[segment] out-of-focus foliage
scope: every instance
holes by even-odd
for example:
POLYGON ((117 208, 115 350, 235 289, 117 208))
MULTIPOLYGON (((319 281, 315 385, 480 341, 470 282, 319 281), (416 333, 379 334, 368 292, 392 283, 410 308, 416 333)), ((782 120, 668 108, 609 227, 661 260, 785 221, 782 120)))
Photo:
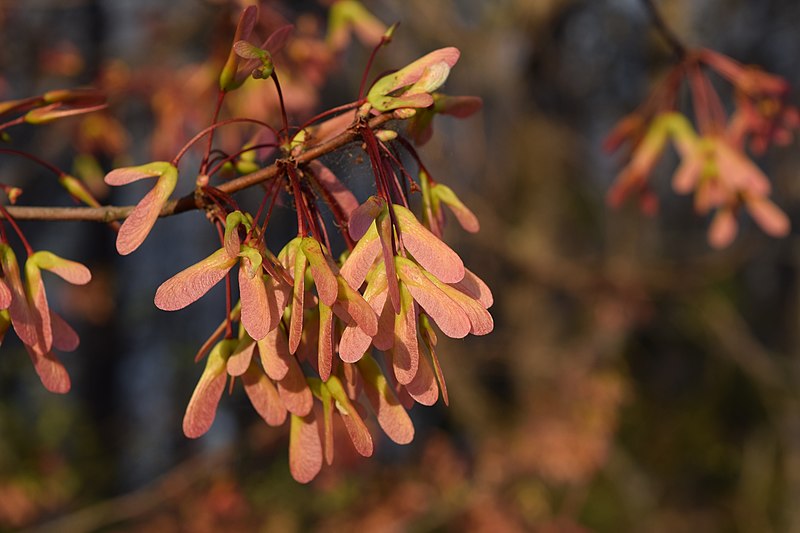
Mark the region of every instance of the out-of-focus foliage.
MULTIPOLYGON (((154 262, 168 240, 156 244, 131 267, 120 269, 107 233, 82 226, 54 235, 41 228, 41 241, 78 244, 95 274, 90 301, 65 286, 59 306, 77 316, 84 346, 67 360, 77 377, 67 401, 57 401, 23 381, 24 352, 4 351, 0 364, 0 522, 5 529, 50 522, 51 530, 194 530, 338 531, 359 527, 372 531, 793 531, 800 528, 799 346, 798 256, 795 236, 774 241, 743 220, 740 238, 725 252, 710 251, 705 241, 706 221, 694 215, 691 200, 664 194, 658 215, 645 219, 634 209, 608 210, 603 200, 620 163, 600 150, 603 137, 617 120, 634 109, 672 60, 637 1, 526 0, 441 2, 377 0, 366 4, 385 21, 401 20, 404 34, 378 60, 382 69, 441 46, 458 45, 462 58, 448 81, 449 93, 481 95, 485 108, 473 121, 441 121, 425 150, 432 175, 460 176, 451 186, 482 221, 478 236, 463 240, 453 231, 454 247, 494 289, 496 330, 492 335, 457 344, 442 339, 438 353, 448 379, 450 408, 414 408, 411 412, 420 431, 408 448, 377 441, 376 460, 365 462, 352 452, 342 427, 337 435, 337 464, 308 486, 297 486, 287 474, 286 435, 254 419, 240 394, 234 398, 205 443, 188 443, 180 433, 180 418, 198 372, 190 363, 198 323, 210 324, 209 318, 165 317, 146 306, 157 284, 173 273, 154 262)), ((103 168, 169 153, 209 120, 218 69, 225 57, 233 5, 188 1, 169 3, 44 3, 7 2, 0 7, 4 47, 0 54, 0 95, 101 80, 112 109, 29 135, 46 157, 71 165, 72 142, 98 160, 77 159, 75 171, 104 195, 103 168)), ((682 38, 783 76, 798 87, 800 6, 791 0, 680 2, 661 2, 666 20, 682 38)), ((798 228, 800 153, 794 143, 755 160, 773 178, 774 196, 798 228)), ((351 46, 341 58, 346 74, 328 82, 318 97, 337 103, 336 93, 353 94, 367 52, 351 46)), ((291 10, 310 10, 296 21, 298 33, 322 33, 321 9, 313 2, 293 2, 293 8, 265 8, 279 27, 291 10)), ((0 170, 28 180, 30 194, 47 197, 50 186, 17 162, 0 170)), ((297 86, 286 90, 297 113, 309 107, 316 91, 297 86)), ((653 170, 666 192, 674 160, 653 170)), ((203 244, 173 252, 200 254, 203 244)), ((254 94, 250 106, 273 105, 254 94)), ((187 228, 170 221, 174 236, 187 228)))

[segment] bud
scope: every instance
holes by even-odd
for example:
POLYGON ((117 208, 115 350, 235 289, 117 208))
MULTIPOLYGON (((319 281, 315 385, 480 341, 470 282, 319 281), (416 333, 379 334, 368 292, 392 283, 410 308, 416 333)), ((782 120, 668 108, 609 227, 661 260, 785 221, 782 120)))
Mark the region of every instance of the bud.
POLYGON ((83 183, 82 181, 75 177, 67 174, 62 174, 57 178, 62 187, 67 191, 69 195, 77 201, 93 207, 99 207, 100 203, 95 199, 83 183))
POLYGON ((383 129, 375 132, 375 136, 381 141, 386 142, 396 139, 398 135, 396 131, 383 129))

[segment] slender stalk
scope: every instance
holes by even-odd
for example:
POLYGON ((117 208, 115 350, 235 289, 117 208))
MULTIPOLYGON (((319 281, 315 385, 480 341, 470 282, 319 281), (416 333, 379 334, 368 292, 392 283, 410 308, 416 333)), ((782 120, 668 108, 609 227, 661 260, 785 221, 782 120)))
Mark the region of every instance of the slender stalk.
MULTIPOLYGON (((334 218, 335 223, 341 228, 345 228, 347 224, 347 219, 340 205, 336 201, 333 196, 320 181, 318 177, 312 170, 306 173, 318 194, 325 202, 328 206, 334 218)), ((353 250, 355 243, 347 230, 341 233, 345 240, 349 250, 353 250)))
POLYGON ((292 190, 295 206, 297 218, 298 235, 305 237, 307 236, 306 232, 303 201, 303 197, 299 185, 299 180, 294 171, 293 166, 287 166, 286 170, 292 190))
POLYGON ((185 154, 192 146, 206 135, 210 134, 217 128, 231 124, 238 123, 249 123, 258 125, 269 129, 275 132, 275 130, 268 124, 258 120, 249 118, 233 118, 218 123, 214 123, 198 133, 184 145, 172 161, 173 165, 177 166, 180 161, 185 154))
POLYGON ((428 176, 432 183, 436 183, 433 179, 422 161, 417 151, 409 141, 402 136, 398 136, 394 141, 398 142, 406 151, 416 162, 420 171, 424 172, 428 176))
POLYGON ((321 214, 319 210, 315 210, 315 213, 318 227, 322 237, 324 240, 324 244, 329 252, 332 248, 328 233, 321 214))
POLYGON ((693 64, 689 70, 689 80, 693 104, 700 132, 705 135, 719 133, 724 126, 724 117, 721 122, 715 119, 714 109, 709 91, 711 89, 707 79, 702 72, 699 65, 693 64))
MULTIPOLYGON (((233 332, 231 316, 232 302, 231 286, 230 271, 228 271, 225 276, 226 315, 225 324, 225 334, 226 338, 233 338, 233 332)), ((222 222, 217 222, 216 227, 221 245, 225 247, 224 238, 224 232, 222 222)))
POLYGON ((405 187, 400 182, 396 172, 393 172, 395 179, 395 183, 399 197, 405 207, 408 207, 408 184, 414 183, 414 186, 419 190, 414 180, 407 171, 400 160, 391 149, 381 142, 379 146, 390 160, 405 178, 405 187))
POLYGON ((301 131, 311 125, 327 117, 338 113, 342 113, 348 110, 357 108, 364 103, 361 101, 356 101, 329 109, 312 117, 297 129, 301 131))
POLYGON ((371 128, 363 125, 360 129, 361 137, 363 141, 364 148, 366 152, 375 178, 376 189, 380 195, 389 203, 392 201, 387 181, 384 174, 384 169, 381 164, 381 157, 380 152, 377 146, 377 141, 371 128))
POLYGON ((12 227, 18 236, 23 245, 28 256, 32 255, 34 253, 32 248, 19 227, 14 219, 8 214, 7 209, 0 205, 0 211, 5 219, 12 227))
POLYGON ((271 77, 275 85, 279 100, 283 130, 286 136, 286 143, 289 139, 289 129, 288 120, 281 87, 278 78, 277 73, 273 70, 271 77))
POLYGON ((245 153, 264 148, 275 148, 278 146, 274 143, 265 143, 263 144, 253 145, 237 152, 226 156, 220 159, 215 159, 214 165, 208 173, 208 176, 213 176, 222 169, 222 168, 226 163, 231 162, 245 153))
POLYGON ((703 76, 703 84, 709 103, 710 115, 714 124, 715 133, 721 133, 725 129, 728 119, 723 105, 719 95, 712 85, 711 81, 707 76, 703 76))
MULTIPOLYGON (((200 167, 200 175, 206 175, 208 166, 213 143, 214 129, 211 129, 208 135, 207 144, 205 154, 200 167)), ((217 123, 223 102, 227 91, 220 89, 218 95, 215 109, 211 123, 212 125, 217 123)))
POLYGON ((0 132, 13 126, 19 125, 25 123, 25 118, 26 117, 22 116, 8 121, 4 123, 0 124, 0 132))
POLYGON ((369 72, 376 57, 377 53, 383 46, 389 42, 385 34, 380 41, 372 50, 362 75, 362 77, 359 88, 358 99, 360 102, 364 97, 364 93, 366 89, 366 84, 369 72))
POLYGON ((9 106, 4 108, 2 112, 0 112, 0 116, 6 115, 12 113, 20 113, 44 104, 44 100, 42 96, 34 96, 19 100, 18 100, 9 106))
POLYGON ((302 206, 304 210, 304 217, 310 227, 311 236, 320 241, 321 239, 318 229, 316 226, 314 216, 312 215, 313 205, 310 201, 310 194, 305 187, 303 187, 298 178, 298 185, 300 186, 301 194, 302 206))
POLYGON ((39 165, 47 169, 58 176, 64 175, 64 172, 53 165, 45 161, 30 153, 18 150, 6 148, 0 148, 0 153, 23 157, 38 164, 39 165))
POLYGON ((270 191, 272 190, 265 186, 264 189, 265 189, 264 194, 255 215, 253 217, 254 225, 258 226, 258 221, 267 205, 267 203, 270 198, 270 191))
MULTIPOLYGON (((269 194, 272 196, 271 200, 261 228, 261 234, 262 236, 266 235, 266 230, 269 221, 271 217, 272 211, 277 199, 280 192, 280 182, 276 181, 273 186, 269 194)), ((258 215, 254 220, 258 221, 258 215)))

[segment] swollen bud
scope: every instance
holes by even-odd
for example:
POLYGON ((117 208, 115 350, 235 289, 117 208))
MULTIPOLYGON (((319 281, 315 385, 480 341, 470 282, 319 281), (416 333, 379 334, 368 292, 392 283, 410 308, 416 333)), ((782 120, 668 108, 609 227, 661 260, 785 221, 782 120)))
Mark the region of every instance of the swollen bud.
POLYGON ((396 139, 398 135, 396 131, 383 129, 375 132, 376 138, 383 142, 387 142, 396 139))
MULTIPOLYGON (((59 183, 68 193, 71 197, 78 201, 90 206, 96 207, 100 206, 99 202, 95 199, 83 183, 82 181, 75 177, 68 174, 61 174, 58 178, 59 183)), ((13 202, 11 199, 11 194, 9 191, 9 199, 13 202)))

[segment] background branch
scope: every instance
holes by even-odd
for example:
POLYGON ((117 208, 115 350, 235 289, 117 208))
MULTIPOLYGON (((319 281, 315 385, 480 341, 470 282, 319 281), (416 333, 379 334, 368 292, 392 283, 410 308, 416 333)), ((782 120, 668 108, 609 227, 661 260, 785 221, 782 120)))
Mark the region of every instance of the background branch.
POLYGON ((653 0, 642 0, 642 2, 648 12, 651 20, 656 29, 661 35, 670 47, 677 60, 681 60, 689 53, 687 48, 672 30, 668 27, 660 13, 656 8, 653 0))

